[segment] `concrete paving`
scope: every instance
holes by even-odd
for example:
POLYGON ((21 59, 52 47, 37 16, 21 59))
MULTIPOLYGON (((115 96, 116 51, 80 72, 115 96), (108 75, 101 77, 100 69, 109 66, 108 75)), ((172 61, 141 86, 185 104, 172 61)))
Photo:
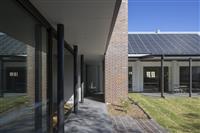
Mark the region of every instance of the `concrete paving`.
POLYGON ((113 128, 112 121, 108 115, 105 103, 99 102, 93 100, 87 99, 85 99, 84 102, 85 103, 79 104, 79 110, 77 114, 72 113, 65 122, 65 133, 113 133, 113 128))

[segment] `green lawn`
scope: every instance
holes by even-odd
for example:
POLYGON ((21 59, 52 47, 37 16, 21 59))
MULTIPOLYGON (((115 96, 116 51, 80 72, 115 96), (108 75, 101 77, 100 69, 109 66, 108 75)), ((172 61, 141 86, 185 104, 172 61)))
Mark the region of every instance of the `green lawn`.
POLYGON ((0 113, 4 112, 14 107, 16 107, 20 105, 24 104, 28 102, 28 100, 27 96, 15 96, 11 97, 4 97, 2 98, 1 96, 0 101, 0 113))
POLYGON ((145 96, 141 94, 135 93, 130 93, 129 96, 136 102, 138 102, 141 107, 154 119, 161 125, 167 129, 171 132, 176 133, 200 133, 200 98, 178 97, 168 97, 164 99, 157 97, 145 96))

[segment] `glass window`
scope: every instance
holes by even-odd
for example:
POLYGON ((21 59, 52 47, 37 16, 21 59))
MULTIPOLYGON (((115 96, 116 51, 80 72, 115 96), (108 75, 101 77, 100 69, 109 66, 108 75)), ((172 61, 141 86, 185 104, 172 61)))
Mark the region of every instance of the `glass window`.
MULTIPOLYGON (((160 67, 144 67, 144 91, 149 92, 156 92, 160 90, 160 82, 161 78, 160 67)), ((164 67, 164 91, 167 92, 168 90, 168 67, 164 67)))
MULTIPOLYGON (((192 67, 192 84, 193 92, 197 92, 198 91, 199 93, 200 89, 200 67, 192 67)), ((190 90, 189 89, 189 67, 180 67, 180 87, 182 87, 186 88, 186 91, 190 90)))
POLYGON ((36 31, 36 27, 39 23, 13 0, 2 0, 0 6, 0 19, 1 17, 0 26, 0 132, 18 133, 45 132, 47 127, 46 124, 46 104, 47 100, 46 95, 46 88, 47 84, 46 73, 47 60, 46 43, 46 29, 41 26, 41 34, 36 31), (41 38, 37 41, 36 38, 41 38))
POLYGON ((157 72, 153 71, 147 71, 146 73, 146 77, 149 78, 155 78, 155 73, 157 72))
POLYGON ((64 69, 65 67, 64 72, 64 97, 65 105, 64 107, 66 115, 71 109, 72 109, 74 100, 73 93, 74 95, 73 91, 74 89, 73 85, 74 85, 73 79, 74 75, 74 67, 73 63, 74 61, 74 57, 66 48, 64 51, 64 69))
POLYGON ((197 92, 198 91, 199 93, 200 89, 200 67, 193 67, 192 70, 192 82, 193 92, 197 92))

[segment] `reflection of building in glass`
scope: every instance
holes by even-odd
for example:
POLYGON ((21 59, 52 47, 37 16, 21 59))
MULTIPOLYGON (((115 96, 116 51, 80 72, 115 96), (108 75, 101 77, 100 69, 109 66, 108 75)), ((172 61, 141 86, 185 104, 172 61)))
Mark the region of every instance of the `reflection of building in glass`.
POLYGON ((26 85, 26 68, 27 64, 26 63, 27 49, 26 44, 15 39, 3 33, 1 33, 0 36, 0 65, 1 69, 0 73, 1 81, 0 80, 1 88, 1 93, 25 93, 27 92, 26 85))

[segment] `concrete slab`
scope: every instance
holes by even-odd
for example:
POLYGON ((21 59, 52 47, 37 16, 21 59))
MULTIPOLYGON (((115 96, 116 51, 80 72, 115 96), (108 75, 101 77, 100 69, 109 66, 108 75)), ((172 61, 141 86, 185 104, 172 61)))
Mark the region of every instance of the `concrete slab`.
POLYGON ((113 129, 112 121, 108 115, 107 112, 106 105, 107 104, 88 99, 86 99, 85 98, 84 103, 79 104, 79 110, 78 114, 73 114, 75 113, 70 114, 69 118, 65 121, 65 133, 113 133, 113 129))

